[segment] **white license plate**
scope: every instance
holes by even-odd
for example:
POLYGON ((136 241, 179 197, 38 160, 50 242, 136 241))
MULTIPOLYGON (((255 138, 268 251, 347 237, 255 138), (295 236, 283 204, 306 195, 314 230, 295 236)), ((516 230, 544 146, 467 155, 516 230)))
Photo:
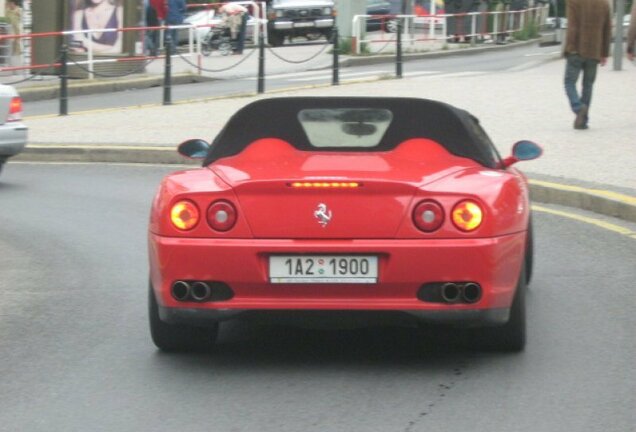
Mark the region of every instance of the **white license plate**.
POLYGON ((378 260, 376 256, 360 255, 271 255, 269 259, 269 275, 271 283, 344 283, 367 284, 377 283, 378 273, 378 260))
POLYGON ((294 23, 294 27, 297 28, 309 27, 313 27, 315 26, 313 22, 296 22, 298 23, 294 23))

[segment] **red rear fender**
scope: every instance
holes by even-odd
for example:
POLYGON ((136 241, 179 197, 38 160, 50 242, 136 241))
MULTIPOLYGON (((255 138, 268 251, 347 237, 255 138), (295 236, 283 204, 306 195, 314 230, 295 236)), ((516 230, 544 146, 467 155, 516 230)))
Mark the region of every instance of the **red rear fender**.
MULTIPOLYGON (((236 196, 231 187, 206 167, 197 169, 175 172, 165 177, 159 187, 152 204, 150 217, 149 230, 157 235, 180 237, 211 237, 216 236, 223 238, 229 234, 216 232, 210 228, 206 220, 206 213, 210 205, 217 200, 225 200, 235 203, 237 202, 236 196), (191 230, 183 231, 176 228, 170 221, 170 213, 173 206, 181 200, 186 200, 195 204, 200 216, 200 220, 191 230)), ((246 222, 239 212, 239 218, 231 235, 246 238, 253 237, 246 222)))

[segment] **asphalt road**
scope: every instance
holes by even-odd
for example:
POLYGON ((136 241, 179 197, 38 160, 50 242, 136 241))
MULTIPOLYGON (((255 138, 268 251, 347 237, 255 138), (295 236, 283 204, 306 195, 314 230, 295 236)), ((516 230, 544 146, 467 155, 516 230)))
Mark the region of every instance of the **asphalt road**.
MULTIPOLYGON (((403 64, 403 77, 445 75, 462 76, 531 68, 553 57, 559 51, 558 47, 539 47, 537 43, 508 49, 482 52, 478 55, 465 55, 449 56, 408 61, 403 64)), ((241 94, 255 94, 257 90, 257 70, 255 65, 247 63, 228 71, 211 75, 218 80, 201 83, 172 86, 172 102, 241 94)), ((74 96, 69 98, 68 109, 71 113, 79 111, 150 104, 160 104, 163 99, 163 87, 103 94, 74 96)), ((329 85, 332 80, 332 70, 323 60, 321 69, 309 70, 315 63, 301 64, 288 64, 286 71, 279 66, 274 73, 266 68, 265 92, 311 85, 329 85)), ((377 79, 396 76, 396 64, 390 62, 382 64, 349 67, 340 69, 340 84, 362 79, 377 79)), ((29 116, 59 113, 59 99, 25 102, 25 115, 29 116)), ((276 49, 277 55, 298 60, 308 58, 320 49, 321 45, 309 46, 310 52, 301 54, 281 48, 276 49)))
POLYGON ((536 267, 528 298, 529 342, 525 353, 515 355, 487 354, 467 350, 447 336, 435 337, 417 329, 385 327, 353 330, 311 330, 230 322, 222 328, 218 348, 213 354, 169 355, 156 351, 148 335, 146 309, 147 267, 145 234, 150 202, 161 176, 175 167, 41 164, 9 163, 0 179, 0 431, 273 431, 528 431, 627 432, 636 430, 636 369, 632 366, 636 353, 636 298, 634 294, 636 240, 591 224, 535 210, 536 267))

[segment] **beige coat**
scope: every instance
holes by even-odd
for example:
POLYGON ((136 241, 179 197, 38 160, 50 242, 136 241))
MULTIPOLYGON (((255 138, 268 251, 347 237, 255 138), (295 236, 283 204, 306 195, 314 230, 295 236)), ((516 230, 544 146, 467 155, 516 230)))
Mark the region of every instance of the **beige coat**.
POLYGON ((564 54, 578 54, 585 58, 600 60, 609 56, 611 32, 610 7, 608 0, 566 0, 566 15, 568 22, 564 54))
MULTIPOLYGON (((11 30, 12 34, 22 34, 22 15, 21 10, 18 6, 12 7, 8 5, 6 7, 5 14, 11 26, 11 30)), ((21 39, 17 38, 11 40, 12 51, 12 55, 19 55, 21 50, 21 39)))

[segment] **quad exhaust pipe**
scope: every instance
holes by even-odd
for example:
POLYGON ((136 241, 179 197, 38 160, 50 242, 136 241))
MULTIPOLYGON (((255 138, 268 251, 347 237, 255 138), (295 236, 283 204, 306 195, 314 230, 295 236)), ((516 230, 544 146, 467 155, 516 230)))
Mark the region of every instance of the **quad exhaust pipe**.
POLYGON ((441 288, 441 295, 443 300, 448 303, 456 303, 460 300, 462 293, 459 285, 452 283, 445 283, 441 288))
POLYGON ((440 290, 440 294, 444 302, 451 304, 453 304, 461 302, 471 304, 475 303, 481 299, 482 293, 480 285, 472 282, 462 283, 457 283, 449 282, 443 284, 440 290))
POLYGON ((199 302, 204 302, 210 299, 211 295, 211 289, 209 285, 205 282, 197 281, 192 284, 191 287, 190 294, 193 300, 199 302))
POLYGON ((190 297, 191 287, 189 283, 184 281, 178 281, 173 284, 171 289, 172 295, 176 300, 181 301, 185 301, 190 297))
MULTIPOLYGON (((213 300, 213 291, 212 286, 209 282, 201 281, 186 281, 180 280, 173 283, 171 290, 172 297, 178 301, 183 302, 189 301, 200 302, 205 302, 213 300)), ((217 291, 214 300, 226 300, 232 297, 231 290, 229 296, 228 293, 223 294, 222 287, 216 286, 217 291)), ((230 290, 228 286, 226 290, 230 290)))
POLYGON ((463 301, 470 304, 475 303, 480 300, 482 295, 481 288, 478 284, 470 282, 463 285, 462 293, 462 297, 463 301))

